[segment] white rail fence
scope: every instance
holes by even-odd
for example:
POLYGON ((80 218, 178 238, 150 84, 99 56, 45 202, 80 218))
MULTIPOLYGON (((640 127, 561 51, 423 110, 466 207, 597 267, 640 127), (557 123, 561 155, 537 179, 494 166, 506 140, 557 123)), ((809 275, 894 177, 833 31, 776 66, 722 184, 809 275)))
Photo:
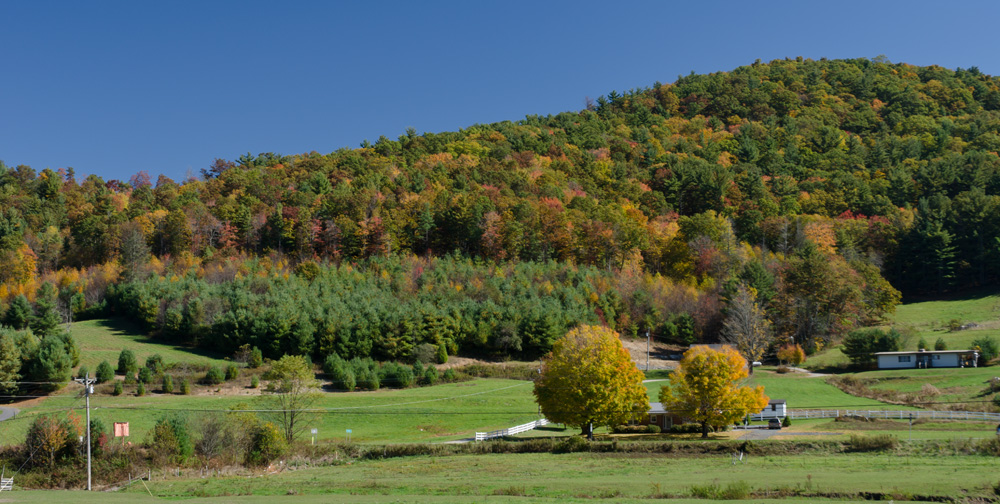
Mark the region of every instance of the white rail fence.
POLYGON ((535 428, 547 425, 551 423, 545 418, 506 429, 498 430, 487 432, 476 432, 475 437, 475 441, 481 441, 515 435, 524 432, 535 429, 535 428))
POLYGON ((985 421, 1000 421, 1000 413, 961 411, 911 410, 819 410, 789 409, 786 415, 792 419, 827 418, 833 418, 841 416, 850 417, 859 417, 883 419, 898 419, 907 420, 911 418, 916 419, 985 421))

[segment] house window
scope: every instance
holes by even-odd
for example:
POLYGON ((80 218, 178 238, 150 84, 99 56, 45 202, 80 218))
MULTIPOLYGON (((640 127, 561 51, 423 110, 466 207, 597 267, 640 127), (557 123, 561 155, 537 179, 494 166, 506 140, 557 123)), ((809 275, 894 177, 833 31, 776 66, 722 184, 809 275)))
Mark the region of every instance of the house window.
POLYGON ((771 404, 771 407, 772 411, 776 411, 776 404, 771 404))
POLYGON ((911 356, 899 356, 898 358, 898 362, 911 362, 911 356))
POLYGON ((941 356, 939 355, 933 355, 933 359, 936 360, 940 360, 941 356))

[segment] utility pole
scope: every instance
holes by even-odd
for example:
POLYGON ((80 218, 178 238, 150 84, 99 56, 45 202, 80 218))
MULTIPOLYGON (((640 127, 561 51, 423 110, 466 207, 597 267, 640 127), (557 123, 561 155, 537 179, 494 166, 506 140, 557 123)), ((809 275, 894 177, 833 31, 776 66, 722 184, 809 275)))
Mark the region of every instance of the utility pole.
POLYGON ((96 381, 96 378, 89 378, 89 372, 82 378, 73 379, 75 381, 84 385, 84 393, 86 398, 87 418, 87 434, 86 438, 87 454, 87 490, 92 491, 91 447, 91 429, 90 406, 89 398, 93 391, 93 385, 96 381))
POLYGON ((647 344, 646 367, 646 371, 648 374, 649 368, 650 346, 650 336, 648 328, 646 331, 647 344))

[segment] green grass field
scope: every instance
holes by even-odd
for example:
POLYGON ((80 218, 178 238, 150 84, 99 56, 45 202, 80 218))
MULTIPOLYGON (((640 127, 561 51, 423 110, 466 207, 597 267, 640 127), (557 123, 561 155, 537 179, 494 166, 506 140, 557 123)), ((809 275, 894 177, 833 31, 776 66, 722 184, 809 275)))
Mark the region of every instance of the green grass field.
MULTIPOLYGON (((651 499, 678 498, 670 502, 707 502, 690 499, 696 492, 714 488, 737 488, 761 497, 751 500, 749 494, 728 502, 800 502, 795 499, 765 500, 768 494, 776 497, 799 494, 812 503, 825 496, 837 495, 847 499, 860 492, 876 492, 888 499, 907 500, 919 496, 981 498, 991 496, 1000 471, 1000 458, 980 456, 898 456, 894 454, 826 454, 778 456, 749 456, 744 463, 733 464, 728 454, 694 457, 665 457, 661 455, 637 455, 574 453, 570 454, 465 455, 434 457, 412 457, 364 461, 329 467, 304 467, 256 478, 244 474, 221 477, 200 478, 198 470, 190 470, 181 477, 158 475, 144 485, 136 483, 123 492, 106 496, 101 502, 123 502, 125 496, 140 500, 150 499, 149 494, 162 498, 199 497, 195 502, 263 502, 264 498, 285 499, 294 494, 294 502, 634 502, 647 502, 651 499)), ((58 493, 16 492, 16 502, 49 502, 58 493)), ((89 495, 76 492, 64 494, 77 502, 97 502, 89 495)))
POLYGON ((222 366, 227 362, 220 357, 195 348, 173 345, 154 340, 140 333, 134 325, 123 319, 100 319, 72 323, 70 331, 80 349, 81 357, 80 364, 86 366, 93 374, 101 361, 106 360, 115 368, 120 352, 125 348, 134 352, 140 365, 144 363, 146 358, 157 353, 163 357, 166 364, 175 363, 188 363, 200 367, 209 365, 222 366))
MULTIPOLYGON (((537 419, 537 407, 531 392, 531 382, 495 379, 479 379, 472 381, 401 390, 385 389, 373 392, 322 393, 314 408, 322 409, 308 425, 319 430, 318 439, 322 441, 345 440, 347 428, 352 430, 352 441, 364 443, 412 442, 429 442, 451 440, 474 436, 474 432, 506 428, 537 419)), ((209 394, 191 396, 151 394, 143 397, 94 395, 91 400, 92 417, 102 420, 109 428, 113 422, 129 422, 132 441, 142 441, 159 417, 174 414, 185 415, 194 422, 203 417, 218 414, 241 403, 252 409, 260 407, 253 396, 209 394)), ((34 416, 45 413, 66 414, 71 407, 78 414, 84 414, 84 400, 76 394, 80 387, 69 386, 62 394, 46 399, 36 406, 26 409, 15 419, 0 423, 0 438, 3 444, 22 442, 27 428, 34 416)))

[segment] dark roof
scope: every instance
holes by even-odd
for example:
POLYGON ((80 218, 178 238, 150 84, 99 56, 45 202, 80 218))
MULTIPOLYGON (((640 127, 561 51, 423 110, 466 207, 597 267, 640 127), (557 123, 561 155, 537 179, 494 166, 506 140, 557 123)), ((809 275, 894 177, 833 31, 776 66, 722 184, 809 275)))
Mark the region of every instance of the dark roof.
POLYGON ((878 352, 873 354, 877 356, 882 355, 890 356, 897 355, 916 355, 939 354, 968 354, 974 352, 971 348, 966 350, 926 350, 922 351, 918 350, 908 351, 884 352, 878 352))
POLYGON ((786 404, 786 400, 782 399, 771 399, 768 404, 786 404))

